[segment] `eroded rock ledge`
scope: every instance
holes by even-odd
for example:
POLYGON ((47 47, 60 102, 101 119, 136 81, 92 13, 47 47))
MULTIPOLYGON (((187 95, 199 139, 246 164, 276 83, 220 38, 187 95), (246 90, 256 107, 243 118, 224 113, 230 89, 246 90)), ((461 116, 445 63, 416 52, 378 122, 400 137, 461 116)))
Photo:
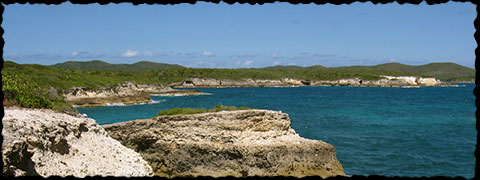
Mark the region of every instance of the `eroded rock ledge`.
POLYGON ((2 121, 4 127, 2 131, 3 139, 2 150, 3 164, 3 176, 32 176, 39 175, 44 177, 53 176, 73 176, 80 177, 100 175, 101 176, 149 176, 153 175, 153 171, 146 161, 136 152, 122 145, 117 141, 108 136, 106 131, 92 119, 83 117, 77 117, 62 113, 57 113, 51 110, 41 109, 33 109, 5 108, 5 115, 2 121))
POLYGON ((122 84, 119 84, 113 87, 103 87, 98 89, 90 90, 80 87, 73 88, 64 94, 65 100, 75 106, 84 107, 101 106, 105 106, 110 103, 110 104, 117 103, 129 104, 142 103, 147 103, 152 101, 149 95, 169 95, 173 94, 194 95, 207 94, 197 90, 179 90, 161 86, 141 84, 136 84, 132 82, 126 82, 122 84))
POLYGON ((276 111, 260 110, 241 110, 237 111, 226 111, 189 115, 160 116, 152 119, 147 119, 104 125, 110 136, 118 140, 123 144, 139 152, 142 156, 152 167, 156 175, 167 177, 185 177, 208 176, 216 177, 229 176, 241 177, 248 176, 317 176, 326 177, 340 175, 345 175, 342 166, 336 157, 335 148, 331 145, 322 141, 302 138, 290 127, 290 120, 288 114, 276 111))

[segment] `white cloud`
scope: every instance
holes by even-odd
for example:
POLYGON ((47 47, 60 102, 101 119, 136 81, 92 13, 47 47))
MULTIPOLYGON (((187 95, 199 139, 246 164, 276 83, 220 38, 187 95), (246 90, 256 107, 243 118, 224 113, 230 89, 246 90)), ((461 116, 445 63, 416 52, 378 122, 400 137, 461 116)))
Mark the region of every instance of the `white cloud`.
POLYGON ((153 53, 149 51, 145 51, 144 54, 145 57, 152 57, 154 54, 153 53))
POLYGON ((274 60, 273 65, 279 65, 281 63, 279 61, 275 61, 274 60))
POLYGON ((206 56, 210 57, 214 55, 214 54, 215 53, 206 51, 202 53, 205 57, 206 56))
POLYGON ((278 58, 284 58, 276 53, 273 53, 271 56, 271 58, 277 59, 278 58))
POLYGON ((334 54, 330 54, 320 53, 314 53, 313 55, 317 57, 331 57, 336 56, 334 54))
POLYGON ((10 59, 11 57, 11 59, 22 58, 26 57, 26 55, 17 53, 13 53, 11 54, 5 54, 3 55, 5 59, 6 58, 10 59))
POLYGON ((196 61, 193 65, 193 66, 203 68, 216 68, 217 66, 217 64, 212 62, 196 61))
POLYGON ((120 56, 125 57, 134 57, 138 55, 138 51, 128 50, 120 56))
POLYGON ((241 62, 243 61, 238 61, 234 64, 238 66, 245 67, 250 66, 254 64, 254 61, 250 60, 246 60, 246 61, 241 62))
POLYGON ((240 54, 233 56, 235 55, 230 56, 230 57, 245 58, 254 58, 259 56, 261 55, 257 53, 253 54, 244 53, 240 54))
POLYGON ((74 57, 78 55, 78 53, 79 52, 75 51, 71 53, 73 54, 70 56, 74 57))

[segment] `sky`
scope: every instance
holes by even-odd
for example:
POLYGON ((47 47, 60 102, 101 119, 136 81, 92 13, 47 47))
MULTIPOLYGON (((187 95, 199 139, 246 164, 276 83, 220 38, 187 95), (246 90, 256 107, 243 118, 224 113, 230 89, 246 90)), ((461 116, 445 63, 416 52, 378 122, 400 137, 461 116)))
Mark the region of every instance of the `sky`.
POLYGON ((394 62, 412 65, 420 65, 436 62, 452 62, 469 67, 474 68, 476 43, 474 37, 475 28, 473 23, 477 13, 474 4, 470 3, 451 2, 437 5, 428 5, 424 3, 419 5, 391 3, 390 4, 354 3, 347 5, 331 5, 275 3, 261 5, 214 3, 199 2, 195 4, 159 5, 133 5, 128 3, 101 5, 97 4, 79 5, 64 3, 60 5, 6 5, 1 26, 5 31, 3 37, 5 41, 3 58, 17 63, 50 65, 67 61, 79 61, 100 60, 111 63, 134 63, 140 61, 148 61, 175 64, 197 68, 255 68, 279 65, 294 65, 303 66, 322 65, 328 67, 359 65, 373 65, 394 62))

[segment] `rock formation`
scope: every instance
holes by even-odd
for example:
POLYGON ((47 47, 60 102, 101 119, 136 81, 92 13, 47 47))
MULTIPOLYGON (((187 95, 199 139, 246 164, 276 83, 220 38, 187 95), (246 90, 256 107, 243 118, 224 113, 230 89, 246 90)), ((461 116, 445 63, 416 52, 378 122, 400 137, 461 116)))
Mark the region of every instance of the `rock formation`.
POLYGON ((307 81, 299 79, 283 78, 281 80, 269 79, 261 79, 253 80, 255 79, 233 80, 220 80, 209 78, 208 79, 202 78, 193 78, 185 80, 181 82, 170 84, 171 87, 276 87, 299 86, 360 86, 383 87, 400 87, 423 86, 458 86, 453 84, 446 84, 434 78, 427 78, 408 76, 381 76, 379 80, 364 80, 359 78, 355 78, 334 80, 323 80, 307 81))
POLYGON ((82 87, 78 87, 72 88, 65 93, 65 100, 75 106, 87 107, 92 106, 105 106, 109 103, 121 103, 125 104, 144 103, 151 102, 150 94, 159 95, 163 94, 167 95, 172 94, 183 94, 187 95, 206 94, 202 92, 197 90, 176 90, 169 87, 158 86, 154 85, 136 84, 132 82, 127 82, 111 87, 102 87, 97 89, 91 90, 82 87))
POLYGON ((108 136, 106 131, 92 119, 84 117, 77 117, 62 113, 57 113, 51 110, 39 109, 31 109, 5 108, 5 115, 2 121, 4 127, 2 131, 3 139, 2 150, 3 164, 3 176, 26 176, 38 175, 46 177, 54 175, 59 176, 73 176, 80 177, 100 175, 103 176, 149 176, 153 175, 152 169, 144 159, 136 152, 122 145, 117 141, 108 136))
POLYGON ((241 177, 248 176, 317 176, 326 177, 340 175, 345 175, 342 166, 337 159, 334 146, 322 141, 302 138, 290 127, 290 120, 287 114, 275 111, 261 110, 240 110, 238 111, 225 111, 188 115, 159 116, 152 119, 147 119, 103 125, 110 135, 126 146, 136 150, 152 167, 156 175, 167 177, 185 177, 208 176, 216 177, 229 176, 241 177))
POLYGON ((307 81, 289 78, 284 78, 280 80, 264 79, 255 79, 233 80, 219 80, 211 78, 191 78, 178 83, 174 83, 169 85, 175 87, 273 87, 278 86, 282 87, 291 86, 295 86, 308 85, 307 81))

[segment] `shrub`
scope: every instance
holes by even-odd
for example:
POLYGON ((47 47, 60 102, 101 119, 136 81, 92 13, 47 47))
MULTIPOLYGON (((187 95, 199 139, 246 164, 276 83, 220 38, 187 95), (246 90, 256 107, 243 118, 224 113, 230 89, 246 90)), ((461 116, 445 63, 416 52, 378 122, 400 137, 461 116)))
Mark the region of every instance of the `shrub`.
POLYGON ((34 82, 26 79, 14 74, 3 72, 2 75, 2 90, 4 93, 4 100, 14 103, 8 105, 17 105, 21 107, 30 108, 44 108, 53 109, 60 112, 77 112, 70 104, 66 102, 61 98, 51 97, 46 89, 40 86, 34 82))

